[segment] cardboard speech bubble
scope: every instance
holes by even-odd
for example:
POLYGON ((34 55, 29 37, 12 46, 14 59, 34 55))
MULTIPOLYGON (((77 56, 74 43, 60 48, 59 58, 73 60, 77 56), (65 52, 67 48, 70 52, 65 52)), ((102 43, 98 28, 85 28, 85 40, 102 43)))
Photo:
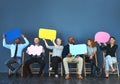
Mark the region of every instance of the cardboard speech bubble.
POLYGON ((39 38, 45 39, 52 40, 56 39, 56 35, 57 31, 52 29, 50 29, 40 28, 39 31, 39 38))
POLYGON ((15 28, 11 30, 4 33, 6 36, 6 40, 8 41, 12 41, 16 39, 17 38, 21 37, 21 33, 19 28, 15 28))
POLYGON ((70 45, 70 53, 75 56, 78 55, 82 54, 86 54, 87 52, 87 48, 86 44, 79 44, 75 45, 70 45))
POLYGON ((27 53, 30 55, 41 55, 41 54, 43 51, 43 47, 41 46, 37 46, 31 45, 31 46, 27 48, 27 53))
POLYGON ((108 42, 110 37, 110 34, 106 32, 97 32, 95 35, 95 42, 104 43, 108 42))

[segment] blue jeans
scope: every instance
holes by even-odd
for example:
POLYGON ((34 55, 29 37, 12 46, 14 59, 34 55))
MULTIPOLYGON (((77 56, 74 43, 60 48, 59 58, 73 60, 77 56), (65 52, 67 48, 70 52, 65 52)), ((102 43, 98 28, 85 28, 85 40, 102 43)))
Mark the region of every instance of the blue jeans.
POLYGON ((117 61, 116 57, 112 57, 109 55, 108 55, 104 58, 105 62, 105 69, 106 71, 110 71, 110 65, 111 65, 116 62, 117 62, 117 61))
POLYGON ((17 57, 15 58, 11 57, 13 58, 8 59, 5 63, 12 72, 13 70, 13 73, 16 73, 20 68, 22 63, 21 62, 21 57, 17 57))

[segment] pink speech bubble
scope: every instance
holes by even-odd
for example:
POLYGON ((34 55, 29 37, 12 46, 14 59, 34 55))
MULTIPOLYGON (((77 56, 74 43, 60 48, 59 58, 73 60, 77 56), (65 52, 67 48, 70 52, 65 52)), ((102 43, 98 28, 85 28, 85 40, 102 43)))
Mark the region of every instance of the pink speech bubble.
POLYGON ((43 51, 43 47, 41 46, 37 46, 31 45, 31 46, 27 48, 27 53, 30 55, 41 55, 41 54, 43 51))
POLYGON ((95 42, 104 43, 108 42, 110 37, 110 34, 106 32, 97 32, 95 35, 95 42))

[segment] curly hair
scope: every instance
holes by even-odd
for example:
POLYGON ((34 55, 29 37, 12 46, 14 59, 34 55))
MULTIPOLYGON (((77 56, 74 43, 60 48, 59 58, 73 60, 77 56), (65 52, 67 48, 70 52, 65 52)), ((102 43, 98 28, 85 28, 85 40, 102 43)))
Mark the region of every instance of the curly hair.
POLYGON ((95 44, 94 40, 89 38, 90 39, 86 40, 91 42, 91 46, 94 47, 96 46, 96 42, 95 44))

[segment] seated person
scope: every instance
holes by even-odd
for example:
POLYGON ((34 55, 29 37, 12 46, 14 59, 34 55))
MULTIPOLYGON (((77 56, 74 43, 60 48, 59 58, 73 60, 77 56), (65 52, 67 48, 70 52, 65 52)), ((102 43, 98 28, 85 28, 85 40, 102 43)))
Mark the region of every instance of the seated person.
POLYGON ((42 46, 38 44, 40 43, 40 42, 39 38, 34 38, 34 41, 35 45, 31 45, 31 46, 27 48, 27 52, 30 56, 30 59, 25 62, 26 69, 27 75, 32 76, 32 71, 31 73, 30 65, 37 62, 38 63, 39 63, 40 68, 39 75, 40 77, 42 73, 45 66, 44 53, 45 52, 42 46), (30 48, 32 48, 36 50, 30 50, 30 48), (35 48, 36 46, 36 49, 35 48), (35 53, 36 52, 38 53, 35 53))
POLYGON ((56 39, 56 43, 55 43, 55 41, 53 40, 53 44, 54 44, 54 46, 50 46, 47 43, 45 39, 43 39, 45 43, 46 46, 48 49, 52 49, 53 50, 53 53, 52 53, 51 64, 49 69, 49 71, 52 71, 53 70, 55 71, 55 77, 58 78, 58 63, 60 63, 62 60, 61 61, 62 51, 63 51, 63 46, 61 45, 61 43, 62 42, 61 39, 59 38, 56 39), (57 43, 57 44, 56 44, 57 43))
POLYGON ((91 67, 91 76, 94 77, 95 75, 95 71, 97 70, 98 71, 99 70, 97 66, 96 65, 96 61, 95 57, 97 53, 97 48, 93 39, 88 39, 87 42, 87 56, 85 57, 85 61, 89 63, 90 63, 91 67))
POLYGON ((68 42, 69 42, 65 47, 64 45, 63 54, 62 55, 64 59, 63 58, 63 62, 65 70, 65 75, 66 73, 65 79, 70 79, 69 71, 68 64, 70 62, 76 62, 77 64, 78 71, 77 74, 77 78, 81 79, 84 77, 81 76, 83 67, 83 60, 80 56, 76 56, 75 59, 71 54, 69 50, 70 45, 73 45, 74 43, 74 38, 73 37, 69 37, 68 42))
POLYGON ((29 41, 27 39, 23 34, 21 35, 22 37, 25 41, 26 42, 22 44, 19 42, 21 42, 20 38, 15 39, 15 44, 7 44, 6 41, 6 37, 3 33, 3 47, 10 49, 11 53, 11 58, 7 60, 5 64, 6 64, 9 69, 11 70, 13 74, 16 74, 17 72, 20 68, 22 63, 21 64, 22 53, 23 49, 29 45, 29 41), (17 66, 12 66, 15 64, 17 66))
POLYGON ((115 70, 113 66, 113 63, 116 63, 117 61, 115 53, 116 53, 118 46, 119 45, 115 44, 115 37, 110 37, 110 41, 109 39, 110 43, 108 44, 104 43, 104 45, 100 44, 102 43, 97 43, 100 45, 100 49, 104 51, 105 51, 106 55, 105 53, 105 59, 104 57, 105 63, 105 74, 106 76, 104 77, 108 78, 109 76, 109 72, 111 68, 112 72, 115 72, 115 70))

